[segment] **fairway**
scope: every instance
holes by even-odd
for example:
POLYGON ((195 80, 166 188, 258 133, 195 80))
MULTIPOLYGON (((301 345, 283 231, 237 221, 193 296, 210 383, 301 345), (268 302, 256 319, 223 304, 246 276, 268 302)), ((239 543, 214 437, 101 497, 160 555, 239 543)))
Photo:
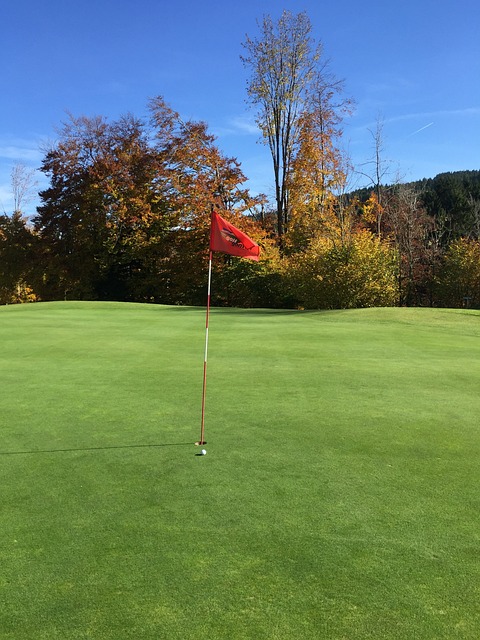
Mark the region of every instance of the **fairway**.
POLYGON ((62 302, 0 307, 0 484, 0 639, 5 640, 230 640, 478 639, 480 626, 480 311, 393 308, 322 312, 219 309, 211 310, 205 432, 207 456, 197 456, 200 431, 205 309, 133 304, 62 302))

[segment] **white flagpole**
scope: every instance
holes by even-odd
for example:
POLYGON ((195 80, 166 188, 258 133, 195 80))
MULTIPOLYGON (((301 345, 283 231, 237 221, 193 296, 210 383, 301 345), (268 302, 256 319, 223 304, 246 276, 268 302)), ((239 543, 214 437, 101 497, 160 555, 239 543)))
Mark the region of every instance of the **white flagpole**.
POLYGON ((197 445, 202 445, 207 443, 204 439, 205 421, 205 404, 206 394, 207 372, 208 345, 209 325, 210 300, 211 296, 211 285, 212 263, 212 250, 210 250, 209 257, 208 282, 207 295, 206 327, 205 338, 204 364, 203 375, 202 407, 201 420, 201 433, 200 440, 195 443, 197 445))

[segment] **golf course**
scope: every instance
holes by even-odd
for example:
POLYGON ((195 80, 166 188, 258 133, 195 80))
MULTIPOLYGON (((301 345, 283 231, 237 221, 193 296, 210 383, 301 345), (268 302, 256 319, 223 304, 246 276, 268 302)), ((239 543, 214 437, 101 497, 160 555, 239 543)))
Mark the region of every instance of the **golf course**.
POLYGON ((416 308, 378 308, 341 311, 313 311, 213 308, 210 313, 204 456, 195 444, 200 435, 205 326, 205 308, 102 302, 47 302, 0 307, 0 482, 0 639, 5 640, 380 640, 479 640, 480 628, 480 311, 416 308))

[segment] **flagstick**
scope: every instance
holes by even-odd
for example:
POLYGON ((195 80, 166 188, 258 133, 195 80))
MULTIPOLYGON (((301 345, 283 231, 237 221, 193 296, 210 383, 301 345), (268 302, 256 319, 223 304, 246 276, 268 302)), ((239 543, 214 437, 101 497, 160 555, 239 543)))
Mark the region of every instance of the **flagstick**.
POLYGON ((206 325, 205 342, 204 364, 203 375, 202 407, 201 422, 201 433, 200 440, 194 444, 201 445, 206 444, 204 439, 205 417, 205 404, 206 394, 207 372, 208 339, 209 325, 210 300, 211 296, 211 284, 212 262, 212 250, 210 250, 209 257, 208 282, 207 297, 206 325))

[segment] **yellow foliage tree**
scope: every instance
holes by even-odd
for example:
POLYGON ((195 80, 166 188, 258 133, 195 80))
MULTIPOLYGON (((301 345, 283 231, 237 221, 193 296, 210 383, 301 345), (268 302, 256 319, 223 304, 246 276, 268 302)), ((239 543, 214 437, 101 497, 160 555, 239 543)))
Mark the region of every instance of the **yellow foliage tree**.
POLYGON ((376 193, 372 192, 368 199, 360 206, 362 218, 367 227, 375 231, 375 232, 380 239, 381 236, 381 223, 384 212, 384 207, 380 204, 376 193))
POLYGON ((338 144, 342 136, 341 123, 345 114, 350 111, 352 101, 345 99, 336 104, 335 97, 341 90, 341 83, 327 76, 315 85, 308 108, 302 114, 299 120, 299 143, 297 153, 292 163, 292 171, 289 177, 288 184, 290 219, 286 244, 290 252, 305 249, 310 241, 320 232, 332 236, 332 231, 339 230, 343 233, 352 225, 351 212, 345 207, 342 196, 347 180, 349 169, 348 161, 338 144))
POLYGON ((440 301, 443 305, 451 307, 469 307, 478 308, 480 304, 480 241, 475 239, 460 238, 451 244, 445 255, 442 269, 437 281, 439 288, 440 301))
POLYGON ((325 236, 315 239, 306 251, 291 256, 288 261, 287 272, 292 293, 296 296, 297 304, 304 308, 321 308, 328 309, 382 306, 394 306, 398 301, 398 261, 392 248, 386 243, 382 242, 370 231, 363 229, 352 234, 347 242, 339 243, 325 236))

